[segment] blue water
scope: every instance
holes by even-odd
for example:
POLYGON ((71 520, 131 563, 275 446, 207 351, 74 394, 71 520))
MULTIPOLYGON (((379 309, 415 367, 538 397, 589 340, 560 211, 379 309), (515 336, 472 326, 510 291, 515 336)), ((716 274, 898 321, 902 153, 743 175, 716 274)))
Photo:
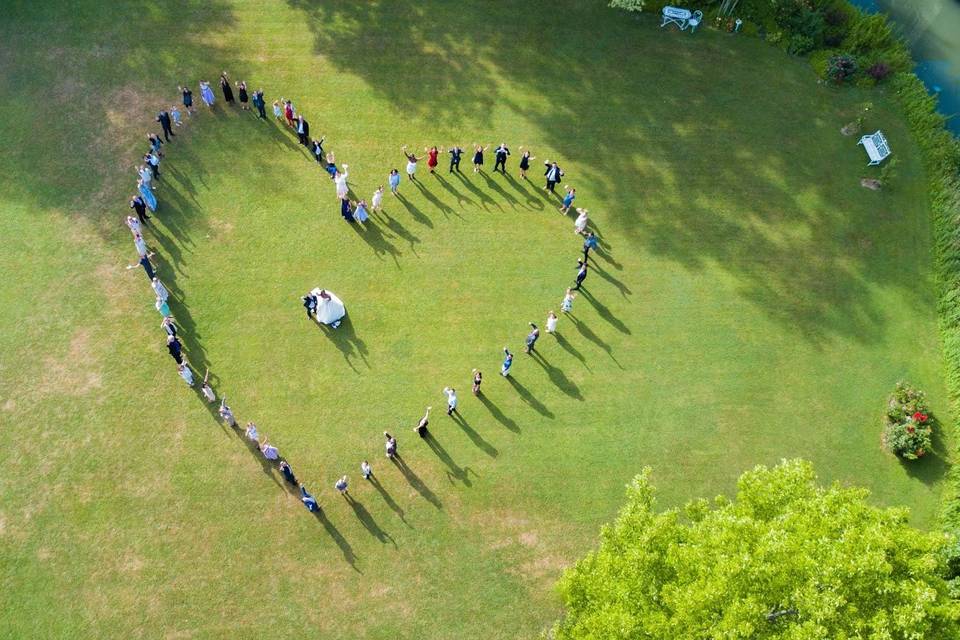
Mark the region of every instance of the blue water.
POLYGON ((948 126, 955 134, 960 135, 960 64, 960 0, 852 0, 853 4, 871 12, 883 11, 889 14, 910 46, 912 54, 918 62, 915 72, 926 85, 929 91, 937 95, 939 111, 948 117, 948 126))

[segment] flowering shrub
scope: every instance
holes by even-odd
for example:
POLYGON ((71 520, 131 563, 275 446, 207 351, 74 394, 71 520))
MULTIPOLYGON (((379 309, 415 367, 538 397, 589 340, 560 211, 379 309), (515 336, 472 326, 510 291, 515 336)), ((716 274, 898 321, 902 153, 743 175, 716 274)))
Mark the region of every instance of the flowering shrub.
POLYGON ((880 81, 889 76, 892 71, 889 65, 883 62, 876 62, 867 69, 866 73, 876 81, 880 81))
POLYGON ((838 54, 829 59, 827 69, 827 76, 836 83, 840 84, 852 78, 857 70, 857 66, 853 57, 847 54, 838 54))
POLYGON ((903 382, 899 382, 888 400, 884 421, 883 442, 886 449, 899 457, 911 460, 918 459, 930 451, 932 446, 932 426, 929 409, 926 403, 925 393, 903 382))

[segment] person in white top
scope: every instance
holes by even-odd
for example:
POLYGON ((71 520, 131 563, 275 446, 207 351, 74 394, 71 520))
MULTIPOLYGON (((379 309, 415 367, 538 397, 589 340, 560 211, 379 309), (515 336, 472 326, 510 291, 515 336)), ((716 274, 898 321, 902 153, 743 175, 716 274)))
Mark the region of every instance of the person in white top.
POLYGON ((148 256, 148 252, 149 253, 144 240, 140 233, 134 233, 134 241, 138 254, 142 258, 148 256))
POLYGON ((151 284, 152 287, 155 292, 158 299, 164 302, 167 300, 169 295, 168 292, 162 283, 158 278, 154 277, 151 284))
POLYGON ((247 425, 245 430, 245 434, 248 439, 254 442, 258 442, 259 438, 257 427, 254 422, 250 421, 247 425))
POLYGON ((575 233, 579 234, 583 234, 586 228, 588 221, 588 209, 577 208, 578 216, 575 221, 575 233))
POLYGON ((210 403, 215 402, 216 398, 215 394, 208 382, 209 378, 209 368, 205 374, 201 387, 201 391, 206 400, 210 403))
POLYGON ((336 187, 337 198, 341 200, 347 197, 349 189, 347 184, 347 180, 349 176, 348 170, 348 165, 342 164, 343 172, 337 172, 334 176, 334 180, 336 187))
POLYGON ((382 201, 384 190, 383 185, 379 185, 377 189, 374 193, 372 197, 371 204, 372 211, 376 212, 381 210, 382 206, 382 201))
POLYGON ((555 332, 558 320, 558 316, 551 310, 547 316, 546 325, 546 331, 549 333, 553 333, 555 332))
POLYGON ((141 230, 141 224, 137 217, 131 216, 127 216, 126 220, 126 224, 129 228, 133 234, 138 234, 141 230))
POLYGON ((225 395, 221 400, 220 406, 218 412, 220 416, 228 426, 235 428, 237 427, 237 423, 231 409, 226 403, 225 395))
POLYGON ((266 437, 260 442, 259 447, 262 453, 267 460, 277 460, 279 457, 279 453, 278 449, 274 446, 268 443, 267 439, 266 437))
POLYGON ((367 460, 363 460, 360 466, 361 470, 362 477, 367 480, 370 480, 373 474, 372 468, 367 460))
POLYGON ((451 415, 457 411, 457 407, 458 401, 456 394, 455 389, 448 387, 443 388, 443 393, 447 395, 447 401, 448 405, 447 410, 447 415, 451 415))
POLYGON ((193 374, 187 362, 184 362, 178 365, 178 373, 185 381, 191 388, 194 384, 193 374))

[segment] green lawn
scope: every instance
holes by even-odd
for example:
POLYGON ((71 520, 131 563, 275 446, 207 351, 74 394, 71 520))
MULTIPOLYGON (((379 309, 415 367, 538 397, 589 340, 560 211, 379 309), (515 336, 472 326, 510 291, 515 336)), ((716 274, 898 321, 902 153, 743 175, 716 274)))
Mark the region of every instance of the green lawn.
POLYGON ((499 2, 146 0, 139 2, 9 3, 0 26, 0 270, 0 417, 6 466, 0 477, 0 637, 195 637, 530 638, 559 614, 552 586, 563 568, 586 551, 621 502, 624 483, 649 464, 665 505, 728 491, 744 468, 797 455, 813 460, 823 479, 868 486, 878 504, 909 506, 917 526, 933 523, 945 464, 942 454, 907 468, 879 450, 879 415, 894 382, 904 377, 927 389, 942 421, 948 422, 934 307, 930 226, 919 156, 889 98, 882 93, 821 87, 806 64, 756 40, 702 30, 693 37, 620 15, 600 1, 532 4, 499 2), (541 338, 542 364, 519 353, 529 320, 542 322, 572 279, 580 241, 539 182, 498 176, 422 177, 364 231, 349 228, 339 217, 333 187, 285 129, 223 106, 194 116, 167 148, 156 227, 149 234, 194 366, 212 368, 216 391, 226 393, 241 422, 255 419, 325 506, 323 518, 313 518, 259 459, 176 377, 142 271, 124 269, 137 255, 123 225, 135 163, 158 107, 177 102, 176 84, 215 78, 222 68, 273 98, 290 96, 351 172, 352 189, 367 199, 393 166, 403 170, 400 145, 495 143, 530 146, 539 160, 560 158, 605 247, 557 338, 541 338), (901 163, 894 186, 878 194, 860 188, 867 157, 840 129, 867 99, 875 103, 866 127, 883 129, 901 163), (306 322, 297 297, 319 284, 344 298, 351 322, 332 336, 306 322), (397 430, 409 471, 404 475, 382 458, 382 430, 397 430), (458 386, 466 428, 443 416, 441 387, 458 386), (435 406, 432 450, 409 430, 427 403, 435 406), (513 383, 496 376, 504 343, 517 352, 513 383), (349 507, 331 488, 341 473, 350 473, 356 504, 349 507), (472 367, 487 374, 483 404, 468 394, 472 367), (358 463, 371 459, 383 491, 360 482, 358 463))

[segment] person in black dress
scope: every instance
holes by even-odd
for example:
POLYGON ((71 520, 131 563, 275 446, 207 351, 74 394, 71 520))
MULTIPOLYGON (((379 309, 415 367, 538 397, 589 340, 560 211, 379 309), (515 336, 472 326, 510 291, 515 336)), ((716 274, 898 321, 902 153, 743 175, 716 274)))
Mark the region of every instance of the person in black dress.
POLYGON ((489 145, 485 146, 475 145, 475 153, 473 158, 474 172, 476 173, 480 171, 484 161, 483 155, 484 151, 488 149, 489 145))
POLYGON ((225 71, 221 74, 219 83, 225 100, 227 103, 232 105, 234 102, 234 97, 230 82, 227 76, 225 71))
POLYGON ((173 358, 178 364, 182 364, 182 345, 177 337, 172 335, 167 337, 167 345, 168 351, 173 358))
POLYGON ((321 137, 321 140, 314 139, 312 142, 312 151, 318 164, 323 165, 324 161, 324 151, 322 145, 326 137, 321 137))
POLYGON ((192 114, 194 111, 193 107, 192 92, 189 88, 182 86, 178 87, 182 94, 182 101, 185 108, 188 114, 192 114))
POLYGON ((248 95, 246 83, 243 81, 238 81, 237 83, 239 100, 242 110, 249 110, 248 101, 248 95))
POLYGON ((461 157, 463 152, 462 148, 458 146, 454 146, 447 152, 451 155, 449 172, 453 173, 455 169, 459 174, 461 168, 459 168, 461 157))
POLYGON ((495 165, 493 171, 496 172, 499 167, 502 173, 506 174, 505 167, 506 158, 511 154, 505 143, 500 143, 502 144, 495 149, 495 165))
POLYGON ((531 152, 528 150, 524 151, 522 146, 518 148, 522 151, 521 159, 519 165, 519 174, 522 179, 527 179, 526 175, 526 171, 529 170, 531 161, 536 159, 535 157, 531 156, 531 152))

